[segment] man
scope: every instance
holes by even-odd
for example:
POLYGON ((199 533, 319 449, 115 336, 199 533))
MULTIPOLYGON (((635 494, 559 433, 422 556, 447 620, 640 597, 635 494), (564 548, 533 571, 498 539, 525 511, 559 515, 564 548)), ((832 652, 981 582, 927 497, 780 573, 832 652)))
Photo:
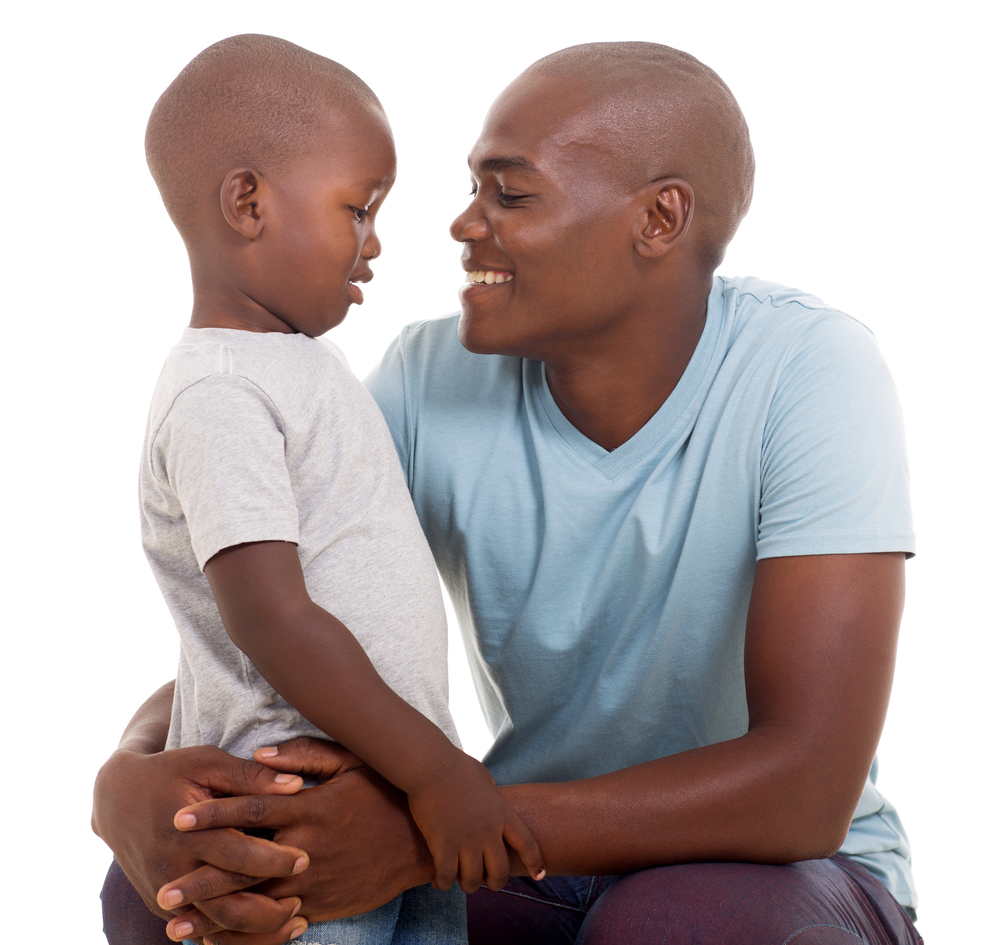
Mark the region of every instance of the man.
MULTIPOLYGON (((459 614, 484 709, 497 740, 484 761, 538 840, 552 879, 470 896, 470 942, 556 942, 917 942, 905 833, 869 777, 889 695, 903 595, 903 557, 912 551, 901 427, 891 381, 867 330, 808 295, 757 281, 712 278, 752 196, 753 156, 743 115, 721 79, 692 57, 654 43, 591 44, 561 51, 529 67, 494 103, 470 157, 474 200, 453 226, 468 275, 458 325, 444 320, 406 330, 368 381, 395 438, 418 514, 459 614)), ((229 928, 217 941, 277 943, 294 907, 311 920, 364 909, 428 878, 427 856, 396 798, 364 770, 353 770, 304 795, 216 801, 185 811, 172 829, 172 811, 210 794, 284 790, 256 768, 245 773, 216 756, 158 753, 166 692, 141 714, 99 781, 94 822, 148 902, 157 901, 176 936, 229 928), (224 895, 253 882, 224 876, 221 870, 276 877, 290 874, 302 848, 311 858, 305 873, 263 887, 274 899, 224 895), (269 826, 281 848, 212 828, 269 826), (111 783, 127 775, 134 786, 129 802, 111 783), (138 839, 153 824, 154 843, 138 839)), ((279 768, 331 775, 344 756, 312 743, 287 747, 263 760, 279 768)))

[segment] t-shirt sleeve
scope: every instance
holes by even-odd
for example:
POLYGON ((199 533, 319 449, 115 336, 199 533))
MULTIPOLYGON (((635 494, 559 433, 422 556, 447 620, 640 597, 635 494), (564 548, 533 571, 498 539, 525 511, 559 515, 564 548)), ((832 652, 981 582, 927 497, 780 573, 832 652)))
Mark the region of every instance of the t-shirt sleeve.
POLYGON ((173 490, 185 516, 198 566, 203 569, 207 561, 220 550, 242 543, 273 540, 298 543, 298 512, 285 459, 285 442, 280 414, 270 398, 255 384, 237 375, 223 374, 208 377, 182 391, 171 406, 152 443, 153 472, 173 490))
POLYGON ((378 405, 388 427, 408 484, 412 489, 406 386, 406 362, 405 351, 408 329, 404 328, 400 336, 390 345, 381 361, 366 378, 364 383, 378 405))
POLYGON ((902 416, 892 379, 872 335, 863 325, 836 312, 818 316, 792 347, 782 367, 765 426, 761 465, 761 495, 757 559, 807 554, 836 554, 903 551, 909 556, 915 551, 909 500, 909 481, 902 416))

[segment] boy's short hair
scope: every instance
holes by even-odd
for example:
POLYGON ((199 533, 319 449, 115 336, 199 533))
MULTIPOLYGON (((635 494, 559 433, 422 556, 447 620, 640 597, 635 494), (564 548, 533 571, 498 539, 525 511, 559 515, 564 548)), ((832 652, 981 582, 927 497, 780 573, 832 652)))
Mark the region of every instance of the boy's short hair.
POLYGON ((147 163, 173 222, 183 234, 188 231, 205 199, 216 202, 222 178, 231 168, 245 166, 266 174, 305 152, 322 128, 324 115, 331 109, 375 111, 382 113, 381 104, 370 88, 353 72, 336 62, 280 38, 259 34, 246 34, 229 37, 205 49, 188 64, 161 95, 150 114, 145 139, 147 163))

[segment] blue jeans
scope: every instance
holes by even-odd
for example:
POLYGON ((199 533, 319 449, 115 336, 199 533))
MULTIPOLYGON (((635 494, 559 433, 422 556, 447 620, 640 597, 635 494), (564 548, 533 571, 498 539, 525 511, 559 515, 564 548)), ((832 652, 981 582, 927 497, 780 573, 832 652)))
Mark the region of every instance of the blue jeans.
MULTIPOLYGON (((299 945, 467 945, 465 895, 457 885, 445 892, 435 890, 430 884, 408 890, 385 905, 359 916, 311 924, 299 938, 294 940, 299 945)), ((187 940, 184 945, 196 945, 193 941, 187 940)))

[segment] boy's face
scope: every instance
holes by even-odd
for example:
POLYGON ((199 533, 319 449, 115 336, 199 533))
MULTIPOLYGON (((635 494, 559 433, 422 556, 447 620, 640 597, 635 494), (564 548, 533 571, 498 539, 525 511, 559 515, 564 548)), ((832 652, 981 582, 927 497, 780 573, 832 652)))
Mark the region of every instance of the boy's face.
POLYGON ((380 114, 357 111, 346 115, 337 114, 307 153, 268 179, 270 199, 254 267, 254 300, 294 330, 315 338, 344 320, 350 304, 361 304, 364 298, 358 284, 373 278, 369 262, 382 251, 374 227, 375 216, 395 180, 396 166, 395 150, 386 119, 380 114))

